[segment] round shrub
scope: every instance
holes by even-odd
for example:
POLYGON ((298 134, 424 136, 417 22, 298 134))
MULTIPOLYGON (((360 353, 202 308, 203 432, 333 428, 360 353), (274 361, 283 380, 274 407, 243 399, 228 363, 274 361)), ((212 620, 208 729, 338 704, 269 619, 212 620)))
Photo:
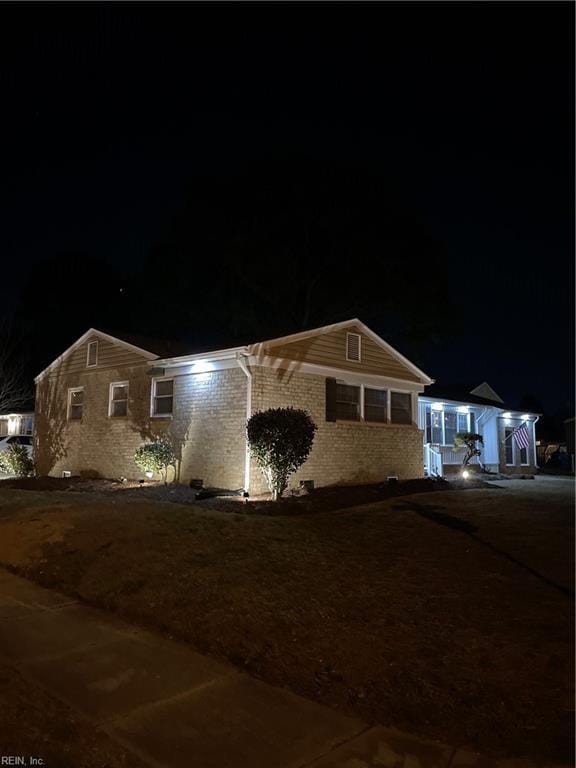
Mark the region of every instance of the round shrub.
POLYGON ((247 422, 247 436, 251 452, 262 471, 275 500, 279 498, 287 487, 289 476, 305 462, 311 451, 317 426, 306 411, 289 407, 271 409, 255 413, 247 422))
POLYGON ((168 439, 161 438, 154 442, 146 444, 140 447, 135 451, 134 460, 137 467, 142 471, 146 473, 151 472, 163 476, 164 482, 167 483, 167 474, 169 466, 175 466, 176 458, 172 444, 168 439))

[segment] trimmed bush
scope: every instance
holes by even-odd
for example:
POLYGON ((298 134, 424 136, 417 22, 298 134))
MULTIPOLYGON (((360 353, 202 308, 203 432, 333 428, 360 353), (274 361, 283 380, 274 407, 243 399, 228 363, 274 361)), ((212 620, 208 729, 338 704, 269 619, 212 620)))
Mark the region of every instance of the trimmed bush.
POLYGON ((151 472, 163 476, 164 482, 167 485, 167 473, 170 466, 174 467, 176 462, 176 458, 172 444, 168 439, 161 438, 154 442, 143 445, 137 449, 134 455, 134 460, 137 467, 144 473, 151 472))
POLYGON ((12 475, 19 477, 28 477, 34 475, 35 469, 33 460, 31 459, 25 446, 16 444, 10 446, 4 451, 0 452, 0 471, 12 475))
POLYGON ((263 473, 274 499, 277 500, 287 488, 289 476, 299 468, 307 459, 311 451, 317 426, 306 411, 289 407, 272 409, 255 413, 247 422, 247 436, 251 452, 263 473))

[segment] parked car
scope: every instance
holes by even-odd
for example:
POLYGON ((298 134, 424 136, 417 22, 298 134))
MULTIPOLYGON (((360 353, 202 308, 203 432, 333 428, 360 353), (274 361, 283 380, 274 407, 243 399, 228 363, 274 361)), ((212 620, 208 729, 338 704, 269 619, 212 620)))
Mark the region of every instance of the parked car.
POLYGON ((0 437, 0 452, 8 449, 12 445, 22 445, 26 446, 27 452, 30 457, 32 457, 33 446, 33 440, 31 435, 8 435, 6 436, 0 437))

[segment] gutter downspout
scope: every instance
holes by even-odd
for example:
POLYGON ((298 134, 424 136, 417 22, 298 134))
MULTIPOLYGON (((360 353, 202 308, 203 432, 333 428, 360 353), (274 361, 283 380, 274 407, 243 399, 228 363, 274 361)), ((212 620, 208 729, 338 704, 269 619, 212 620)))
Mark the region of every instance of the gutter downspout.
MULTIPOLYGON (((252 373, 241 353, 237 352, 236 358, 238 365, 245 374, 247 378, 246 418, 247 422, 252 414, 252 373)), ((250 451, 248 441, 246 436, 245 441, 245 456, 244 479, 244 490, 245 494, 248 494, 250 485, 250 451)))

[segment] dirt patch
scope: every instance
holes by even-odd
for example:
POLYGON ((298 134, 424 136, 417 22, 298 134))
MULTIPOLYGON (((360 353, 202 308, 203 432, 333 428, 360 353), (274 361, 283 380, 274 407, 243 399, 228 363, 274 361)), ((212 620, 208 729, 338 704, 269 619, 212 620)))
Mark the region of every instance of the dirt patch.
POLYGON ((364 719, 498 756, 522 756, 569 761, 572 748, 572 580, 573 490, 570 481, 548 478, 529 482, 511 481, 503 488, 440 492, 390 499, 354 509, 289 516, 232 514, 204 506, 152 503, 119 494, 31 494, 27 491, 0 491, 0 562, 10 558, 3 526, 19 525, 42 551, 13 566, 24 575, 191 643, 200 651, 231 662, 258 677, 364 719), (49 518, 51 498, 56 518, 61 515, 64 496, 69 523, 61 540, 46 542, 42 529, 34 525, 39 509, 49 518), (37 506, 22 506, 28 496, 37 506))

